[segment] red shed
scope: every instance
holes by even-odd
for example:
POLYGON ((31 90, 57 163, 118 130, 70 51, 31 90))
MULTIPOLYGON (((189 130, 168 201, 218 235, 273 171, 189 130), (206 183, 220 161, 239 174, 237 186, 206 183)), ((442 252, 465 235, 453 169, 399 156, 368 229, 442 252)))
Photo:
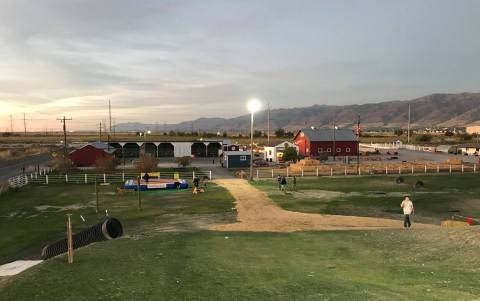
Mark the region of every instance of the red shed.
POLYGON ((112 157, 115 150, 113 147, 108 147, 107 143, 98 142, 94 142, 86 145, 69 153, 68 157, 72 161, 74 165, 79 167, 94 166, 95 162, 98 158, 108 157, 112 157))
POLYGON ((322 155, 333 156, 356 156, 358 149, 358 139, 353 129, 327 129, 307 128, 303 128, 295 135, 294 142, 298 147, 300 156, 307 157, 321 157, 322 155))

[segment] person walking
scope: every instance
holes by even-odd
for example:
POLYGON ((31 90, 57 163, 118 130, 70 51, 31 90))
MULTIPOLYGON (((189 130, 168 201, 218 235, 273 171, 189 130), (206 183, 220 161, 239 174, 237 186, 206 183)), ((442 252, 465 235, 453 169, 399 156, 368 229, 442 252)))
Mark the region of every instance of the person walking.
POLYGON ((287 182, 285 176, 282 176, 281 180, 280 184, 281 182, 281 191, 282 191, 286 192, 286 188, 287 182))
POLYGON ((281 190, 281 177, 279 174, 277 177, 278 189, 281 190))
POLYGON ((414 214, 414 207, 412 202, 408 196, 407 197, 406 195, 400 206, 403 210, 404 216, 404 227, 405 229, 409 229, 411 226, 411 218, 410 216, 414 214))

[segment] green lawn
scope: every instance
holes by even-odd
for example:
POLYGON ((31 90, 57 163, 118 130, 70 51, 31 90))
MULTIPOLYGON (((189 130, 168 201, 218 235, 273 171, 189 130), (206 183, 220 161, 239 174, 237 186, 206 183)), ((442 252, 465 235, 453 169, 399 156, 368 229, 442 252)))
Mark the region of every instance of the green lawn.
MULTIPOLYGON (((256 187, 267 192, 270 197, 282 207, 288 210, 306 212, 348 215, 383 217, 394 218, 401 218, 401 210, 399 206, 405 194, 410 194, 416 208, 415 221, 438 224, 444 219, 449 218, 455 214, 468 216, 480 217, 480 176, 472 174, 459 174, 455 175, 402 176, 405 182, 397 185, 395 176, 334 177, 308 178, 297 178, 298 191, 285 193, 279 191, 276 180, 263 180, 255 182, 256 187), (414 184, 419 180, 423 181, 424 188, 413 189, 414 184)), ((288 188, 292 190, 291 179, 288 179, 288 188)))
POLYGON ((21 274, 0 291, 0 299, 7 300, 259 300, 472 300, 480 295, 480 278, 478 250, 479 245, 464 244, 465 237, 473 238, 479 233, 471 231, 454 240, 456 233, 443 230, 436 232, 394 230, 390 231, 310 232, 285 234, 265 233, 234 233, 200 232, 156 233, 148 237, 126 238, 94 244, 76 251, 74 265, 68 265, 64 256, 54 258, 21 274))
POLYGON ((212 183, 208 188, 207 193, 200 194, 193 196, 190 189, 184 190, 162 190, 142 192, 142 210, 138 210, 137 192, 126 193, 123 197, 115 194, 116 185, 106 186, 99 186, 99 214, 95 213, 95 197, 93 185, 77 184, 66 185, 62 184, 45 186, 35 185, 30 185, 19 190, 0 195, 0 264, 22 258, 34 258, 40 255, 41 246, 65 236, 66 213, 72 213, 74 232, 97 223, 105 218, 105 209, 112 216, 117 217, 123 224, 126 235, 142 235, 155 229, 159 231, 164 229, 173 230, 195 229, 209 223, 230 222, 235 221, 235 214, 233 210, 233 198, 226 190, 212 183), (82 221, 80 214, 85 218, 86 222, 82 221))

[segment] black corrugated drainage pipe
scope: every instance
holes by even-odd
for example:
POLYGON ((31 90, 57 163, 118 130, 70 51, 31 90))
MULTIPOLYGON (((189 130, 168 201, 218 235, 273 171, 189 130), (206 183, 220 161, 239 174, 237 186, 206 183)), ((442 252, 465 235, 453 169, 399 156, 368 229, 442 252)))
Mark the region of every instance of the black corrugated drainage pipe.
MULTIPOLYGON (((123 229, 122 225, 118 219, 114 218, 110 218, 102 222, 84 230, 73 235, 73 248, 76 249, 83 246, 87 245, 93 242, 101 241, 113 239, 120 237, 123 233, 123 229)), ((67 239, 66 238, 56 242, 43 247, 41 254, 42 259, 47 259, 58 255, 67 252, 67 239)))

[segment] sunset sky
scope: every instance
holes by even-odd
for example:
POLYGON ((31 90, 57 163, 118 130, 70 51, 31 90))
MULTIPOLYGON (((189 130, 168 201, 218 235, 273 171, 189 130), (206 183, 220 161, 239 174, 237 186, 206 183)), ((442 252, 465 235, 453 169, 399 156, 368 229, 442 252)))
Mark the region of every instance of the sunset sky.
POLYGON ((72 118, 72 129, 94 129, 99 122, 108 118, 108 100, 111 100, 116 124, 129 121, 171 123, 203 117, 232 117, 247 113, 245 102, 251 97, 257 97, 274 108, 306 106, 317 104, 351 104, 413 98, 436 92, 480 92, 480 17, 480 1, 411 0, 407 1, 301 1, 230 1, 226 0, 210 1, 130 1, 0 0, 0 131, 11 128, 9 116, 13 115, 15 131, 23 130, 22 113, 26 113, 29 130, 59 129, 61 125, 55 118, 65 115, 72 118))

